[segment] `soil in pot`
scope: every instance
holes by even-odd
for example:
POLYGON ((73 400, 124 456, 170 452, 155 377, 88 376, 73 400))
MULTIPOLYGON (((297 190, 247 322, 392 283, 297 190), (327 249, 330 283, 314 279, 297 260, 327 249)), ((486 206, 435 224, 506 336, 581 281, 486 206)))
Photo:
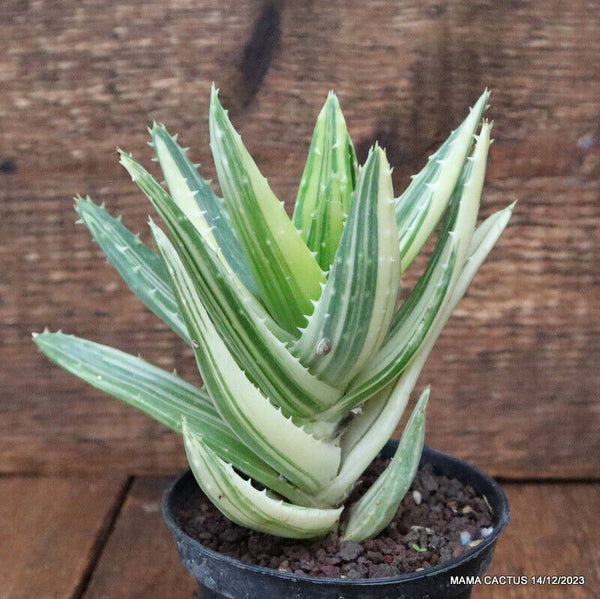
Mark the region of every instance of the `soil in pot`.
MULTIPOLYGON (((178 522, 185 532, 206 547, 244 562, 299 575, 303 574, 331 578, 374 578, 394 576, 435 566, 460 555, 491 532, 492 511, 485 498, 478 497, 472 488, 458 481, 436 473, 430 465, 425 465, 419 471, 394 520, 377 538, 360 543, 342 542, 335 533, 321 539, 306 541, 284 539, 252 531, 230 522, 208 501, 199 488, 179 507, 178 522)), ((389 461, 378 458, 364 474, 362 488, 368 488, 389 461)), ((347 506, 360 497, 360 487, 347 503, 347 506)))

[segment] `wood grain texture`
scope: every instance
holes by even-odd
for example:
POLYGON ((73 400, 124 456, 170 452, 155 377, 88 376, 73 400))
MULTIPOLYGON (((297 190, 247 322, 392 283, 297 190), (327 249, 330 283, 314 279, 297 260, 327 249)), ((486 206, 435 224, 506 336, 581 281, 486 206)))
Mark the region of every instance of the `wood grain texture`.
POLYGON ((537 2, 375 0, 371 2, 290 2, 155 0, 34 2, 7 0, 0 7, 6 34, 0 38, 0 255, 0 351, 1 369, 0 472, 170 472, 185 462, 180 440, 145 418, 60 372, 34 350, 29 332, 48 326, 117 346, 197 380, 192 356, 124 287, 75 220, 71 197, 89 193, 147 239, 148 205, 116 163, 117 144, 152 166, 145 127, 155 119, 178 131, 207 176, 214 176, 208 145, 207 111, 210 81, 216 82, 235 123, 275 190, 291 209, 316 114, 330 87, 337 91, 360 156, 376 138, 387 148, 398 193, 485 87, 491 87, 495 138, 482 207, 484 215, 519 199, 513 222, 440 340, 419 385, 433 385, 427 443, 474 461, 494 474, 509 477, 598 477, 600 446, 600 305, 599 285, 600 149, 600 36, 600 5, 582 0, 537 2))
POLYGON ((572 599, 594 599, 600 589, 600 564, 598 560, 598 537, 600 533, 598 518, 600 511, 600 484, 524 484, 520 485, 507 485, 506 489, 512 512, 511 522, 498 543, 489 576, 511 575, 518 577, 527 575, 529 582, 532 576, 560 575, 585 577, 585 585, 534 585, 530 582, 526 585, 494 585, 478 586, 473 592, 473 599, 561 599, 565 597, 572 599))
POLYGON ((180 562, 172 536, 162 519, 161 512, 161 497, 168 483, 167 479, 137 479, 134 483, 100 559, 82 599, 125 599, 142 598, 147 599, 171 597, 178 598, 193 597, 196 586, 193 578, 184 568, 180 562))
POLYGON ((0 596, 4 599, 29 599, 33 597, 48 599, 63 599, 76 596, 95 560, 99 542, 107 532, 115 511, 119 506, 120 498, 125 480, 86 480, 43 478, 8 478, 0 478, 0 540, 0 596))
MULTIPOLYGON (((594 599, 600 586, 600 572, 597 557, 597 539, 600 532, 596 516, 600 508, 600 484, 543 483, 539 484, 505 484, 512 512, 511 522, 499 540, 489 576, 580 575, 586 578, 583 586, 490 585, 475 586, 472 599, 594 599)), ((81 599, 117 599, 126 598, 163 599, 167 597, 192 597, 196 584, 179 561, 171 535, 161 519, 159 505, 167 479, 144 478, 135 480, 81 599)), ((24 593, 26 580, 20 580, 20 591, 8 598, 32 596, 24 593)), ((17 540, 17 554, 31 539, 28 535, 17 540)), ((38 596, 43 597, 56 596, 43 591, 38 596)), ((0 526, 7 526, 0 517, 0 526)))

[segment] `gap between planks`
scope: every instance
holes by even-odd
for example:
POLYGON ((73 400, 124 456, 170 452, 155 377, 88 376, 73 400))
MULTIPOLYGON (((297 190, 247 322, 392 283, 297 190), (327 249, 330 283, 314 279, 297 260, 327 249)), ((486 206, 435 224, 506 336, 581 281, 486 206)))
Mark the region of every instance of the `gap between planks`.
MULTIPOLYGON (((593 599, 600 582, 599 566, 594 556, 595 540, 600 532, 596 515, 600 512, 600 482, 587 483, 559 481, 545 484, 504 482, 512 511, 511 523, 499 541, 489 575, 585 575, 587 584, 578 587, 552 586, 481 585, 474 588, 473 599, 562 599, 567 592, 570 599, 593 599)), ((170 534, 163 522, 160 512, 160 499, 169 479, 163 478, 136 478, 118 517, 110 538, 106 544, 83 599, 118 599, 142 596, 146 599, 161 599, 166 596, 192 597, 196 584, 180 563, 170 534)))
POLYGON ((116 496, 113 504, 106 515, 104 524, 99 531, 99 532, 91 552, 91 556, 87 566, 83 573, 79 584, 72 595, 72 599, 82 599, 86 592, 95 569, 99 561, 105 547, 113 531, 122 508, 125 502, 133 483, 134 477, 130 476, 125 481, 116 496))

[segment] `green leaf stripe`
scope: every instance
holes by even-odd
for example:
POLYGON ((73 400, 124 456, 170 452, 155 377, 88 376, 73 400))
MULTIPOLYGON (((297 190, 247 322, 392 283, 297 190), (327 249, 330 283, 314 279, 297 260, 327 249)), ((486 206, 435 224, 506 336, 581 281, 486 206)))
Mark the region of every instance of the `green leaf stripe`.
POLYGON ((316 205, 306 241, 309 248, 313 251, 319 265, 324 272, 329 270, 334 259, 343 230, 346 216, 343 205, 343 192, 340 188, 339 182, 331 179, 325 186, 322 192, 327 199, 316 205))

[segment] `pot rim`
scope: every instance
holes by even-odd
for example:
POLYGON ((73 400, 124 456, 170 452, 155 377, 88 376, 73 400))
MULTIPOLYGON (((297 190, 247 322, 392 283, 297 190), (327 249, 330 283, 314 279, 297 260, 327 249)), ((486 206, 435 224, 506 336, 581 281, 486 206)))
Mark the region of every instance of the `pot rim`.
MULTIPOLYGON (((419 571, 385 577, 353 579, 343 578, 331 578, 282 572, 272 568, 246 563, 208 548, 186 533, 177 522, 170 504, 176 486, 192 473, 190 469, 184 470, 165 490, 162 501, 162 513, 167 525, 173 533, 183 538, 195 549, 214 559, 221 560, 241 570, 262 574, 292 581, 302 580, 304 582, 325 585, 329 584, 355 586, 379 586, 402 582, 412 582, 442 574, 476 558, 487 549, 495 544, 498 538, 510 521, 510 509, 506 495, 499 483, 472 464, 449 454, 424 446, 421 463, 440 460, 469 472, 484 486, 488 486, 494 493, 498 509, 493 511, 498 514, 498 521, 494 526, 493 531, 477 545, 469 549, 457 557, 450 559, 442 564, 419 571)), ((486 493, 481 493, 488 501, 486 493)))

